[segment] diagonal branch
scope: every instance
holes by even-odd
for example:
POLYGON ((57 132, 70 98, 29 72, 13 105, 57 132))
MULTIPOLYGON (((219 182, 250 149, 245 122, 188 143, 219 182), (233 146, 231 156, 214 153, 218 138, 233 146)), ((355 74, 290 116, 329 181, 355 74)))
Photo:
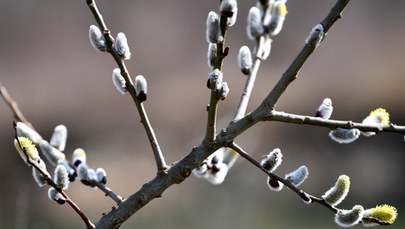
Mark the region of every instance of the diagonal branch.
POLYGON ((356 128, 364 132, 367 132, 371 131, 376 133, 387 132, 392 132, 405 134, 405 126, 398 126, 394 124, 383 126, 367 125, 362 123, 358 123, 350 121, 331 120, 327 120, 317 117, 300 115, 287 113, 273 110, 267 117, 267 121, 277 121, 291 123, 309 125, 325 127, 333 129, 339 128, 344 128, 348 129, 352 128, 356 128))
POLYGON ((95 0, 85 0, 96 21, 102 31, 107 42, 107 50, 113 57, 115 61, 120 68, 121 74, 124 78, 126 82, 126 87, 132 98, 136 106, 146 133, 148 137, 154 156, 158 171, 158 173, 164 172, 168 167, 166 163, 162 152, 159 145, 158 141, 151 124, 149 120, 145 109, 141 101, 137 98, 135 90, 129 73, 125 65, 125 62, 113 47, 114 43, 114 39, 111 35, 110 31, 107 27, 105 23, 102 15, 98 9, 95 0))

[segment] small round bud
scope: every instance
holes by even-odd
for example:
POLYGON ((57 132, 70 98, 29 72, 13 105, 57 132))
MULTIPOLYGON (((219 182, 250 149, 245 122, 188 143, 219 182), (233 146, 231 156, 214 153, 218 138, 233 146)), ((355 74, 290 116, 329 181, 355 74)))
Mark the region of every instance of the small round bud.
POLYGON ((319 24, 312 28, 312 29, 309 35, 306 39, 306 43, 316 48, 320 43, 322 40, 324 36, 324 30, 322 25, 320 24, 319 24))
POLYGON ((312 203, 312 200, 310 196, 305 192, 301 192, 299 195, 304 202, 304 203, 308 204, 312 203))
POLYGON ((220 90, 222 86, 223 78, 223 74, 220 70, 216 69, 210 73, 209 74, 209 79, 207 85, 211 90, 220 90))
POLYGON ((277 180, 278 179, 268 177, 267 180, 267 184, 270 190, 275 191, 281 191, 284 186, 285 185, 277 180))
POLYGON ((147 82, 145 78, 141 75, 139 75, 135 77, 135 81, 134 85, 135 87, 136 95, 139 101, 142 102, 146 100, 147 98, 147 82))
POLYGON ((274 150, 267 155, 266 154, 266 158, 262 159, 261 163, 261 167, 265 170, 271 173, 272 172, 276 170, 281 163, 282 161, 282 156, 283 156, 280 149, 279 148, 275 148, 274 150))
POLYGON ((102 168, 97 168, 96 172, 97 180, 97 181, 101 183, 106 184, 107 180, 107 175, 106 171, 102 168))
POLYGON ((223 82, 220 90, 219 91, 219 98, 220 100, 224 100, 230 91, 229 87, 228 86, 227 82, 223 82))
POLYGON ((317 110, 315 116, 324 119, 328 119, 330 118, 333 111, 333 109, 332 102, 330 98, 325 98, 322 103, 317 110))
POLYGON ((57 202, 57 203, 62 205, 63 204, 66 202, 66 198, 54 188, 53 187, 48 190, 48 197, 49 199, 57 202))

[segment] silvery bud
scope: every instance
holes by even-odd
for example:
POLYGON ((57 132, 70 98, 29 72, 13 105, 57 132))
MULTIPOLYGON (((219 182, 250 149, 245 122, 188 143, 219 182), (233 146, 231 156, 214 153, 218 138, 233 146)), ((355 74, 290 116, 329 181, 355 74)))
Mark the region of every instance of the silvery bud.
POLYGON ((86 154, 84 150, 80 148, 78 148, 74 150, 72 160, 72 164, 76 167, 78 167, 81 163, 86 164, 86 154))
POLYGON ((324 119, 328 119, 330 118, 333 111, 333 109, 332 102, 330 98, 325 98, 322 103, 317 110, 315 116, 324 119))
POLYGON ((53 147, 50 143, 45 140, 42 140, 39 145, 41 151, 45 156, 50 163, 55 166, 57 165, 59 160, 65 160, 65 154, 63 153, 59 150, 53 147))
POLYGON ((222 86, 223 78, 223 74, 220 70, 216 69, 215 70, 210 73, 209 72, 209 77, 207 85, 211 90, 220 90, 222 86))
POLYGON ((209 43, 208 48, 207 56, 208 62, 207 62, 209 67, 211 68, 215 68, 216 61, 217 57, 217 44, 213 43, 209 43))
POLYGON ((252 56, 250 49, 246 46, 242 46, 239 51, 238 56, 238 64, 243 74, 248 75, 250 72, 252 65, 253 65, 252 56))
POLYGON ((107 179, 106 175, 107 177, 106 171, 102 168, 97 168, 96 172, 97 180, 97 181, 101 183, 106 184, 107 180, 107 179))
POLYGON ((271 172, 275 171, 282 162, 282 154, 280 149, 279 148, 275 148, 274 150, 267 155, 266 154, 266 158, 262 159, 261 163, 261 167, 265 170, 269 172, 271 172))
POLYGON ((222 0, 220 7, 221 14, 226 16, 227 18, 227 24, 228 26, 232 26, 235 24, 237 17, 238 9, 236 0, 222 0))
POLYGON ((272 7, 271 13, 271 17, 270 21, 268 25, 266 24, 267 29, 268 29, 271 36, 275 36, 279 34, 279 33, 282 29, 285 18, 288 12, 287 9, 286 4, 286 0, 279 0, 281 1, 276 1, 272 7))
POLYGON ((306 43, 316 48, 320 43, 322 40, 324 36, 324 30, 322 25, 320 24, 319 24, 312 28, 312 29, 309 35, 306 39, 306 43))
MULTIPOLYGON (((46 177, 45 177, 34 167, 32 167, 32 174, 35 181, 39 187, 43 187, 43 186, 47 185, 46 177)), ((38 167, 42 169, 41 170, 45 172, 48 177, 50 177, 50 176, 46 168, 46 165, 43 160, 39 160, 38 167)))
POLYGON ((65 125, 59 125, 55 127, 54 131, 50 140, 50 144, 54 147, 61 151, 64 151, 66 145, 67 135, 67 129, 65 125))
POLYGON ((220 26, 220 18, 218 14, 212 11, 208 14, 206 22, 206 38, 208 43, 218 43, 223 42, 223 38, 220 26))
POLYGON ((303 183, 308 177, 309 174, 308 169, 304 164, 303 166, 301 166, 297 169, 294 171, 290 173, 285 175, 285 179, 287 180, 293 185, 297 187, 303 183))
POLYGON ((101 31, 97 26, 93 25, 91 25, 89 29, 89 37, 91 44, 97 51, 104 52, 107 50, 107 43, 101 31))
POLYGON ((48 190, 48 198, 51 200, 55 201, 59 204, 64 204, 66 202, 66 198, 54 188, 53 187, 48 190))
POLYGON ((136 95, 139 101, 142 102, 146 100, 147 98, 147 82, 145 78, 141 75, 139 75, 135 77, 135 83, 134 83, 136 95))
POLYGON ((24 123, 22 122, 18 122, 17 121, 16 126, 17 135, 21 137, 25 137, 31 140, 33 143, 38 144, 42 139, 42 137, 33 129, 24 123))
POLYGON ((54 175, 54 181, 58 188, 63 189, 61 190, 65 190, 68 188, 69 184, 69 178, 67 170, 64 165, 59 165, 55 168, 54 175))
POLYGON ((363 217, 364 209, 361 205, 356 205, 350 210, 342 210, 344 209, 338 210, 338 211, 335 216, 335 221, 339 226, 344 227, 351 227, 357 224, 361 221, 363 217))
POLYGON ((112 80, 114 85, 118 91, 120 93, 124 95, 127 91, 126 86, 126 82, 124 78, 121 74, 121 72, 119 68, 115 68, 113 71, 112 76, 112 80))
POLYGON ((131 58, 131 54, 130 49, 128 44, 127 39, 124 33, 121 32, 117 34, 117 35, 115 43, 115 49, 118 54, 125 60, 129 60, 131 58))
POLYGON ((270 190, 275 191, 281 191, 284 186, 285 185, 277 180, 278 179, 268 177, 267 180, 267 184, 270 190))
POLYGON ((247 34, 249 39, 254 40, 263 34, 264 32, 263 24, 261 20, 261 14, 259 8, 255 7, 251 7, 248 14, 247 21, 247 34))
POLYGON ((352 142, 358 139, 361 133, 359 129, 353 128, 354 129, 337 128, 337 129, 330 131, 329 135, 331 139, 339 143, 343 144, 347 144, 352 142))
POLYGON ((326 202, 332 206, 336 206, 342 202, 346 197, 349 191, 350 187, 350 179, 349 177, 345 175, 340 175, 334 186, 329 189, 322 197, 326 202))
POLYGON ((224 100, 230 91, 229 87, 228 86, 227 82, 223 82, 221 88, 219 92, 219 98, 220 100, 224 100))

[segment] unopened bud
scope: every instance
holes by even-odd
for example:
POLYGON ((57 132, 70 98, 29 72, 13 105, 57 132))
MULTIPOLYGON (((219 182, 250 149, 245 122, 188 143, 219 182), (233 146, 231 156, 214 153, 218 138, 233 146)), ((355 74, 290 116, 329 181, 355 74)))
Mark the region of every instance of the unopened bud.
POLYGON ((42 140, 39 145, 42 152, 50 163, 55 166, 57 165, 59 160, 65 160, 65 154, 60 151, 52 146, 50 143, 45 140, 42 140))
POLYGON ((227 18, 227 24, 228 26, 232 26, 235 24, 237 17, 238 9, 236 0, 223 0, 221 3, 220 8, 221 14, 226 16, 227 18))
POLYGON ((279 0, 281 1, 276 1, 272 7, 271 14, 271 18, 269 24, 265 26, 267 27, 271 36, 275 36, 279 34, 279 33, 282 29, 285 18, 288 12, 287 9, 286 4, 286 0, 279 0))
POLYGON ((287 180, 293 185, 297 187, 303 183, 308 177, 309 174, 308 169, 304 164, 303 166, 301 166, 297 169, 294 171, 290 173, 285 175, 285 179, 287 180))
POLYGON ((207 56, 208 62, 207 62, 209 67, 211 68, 215 68, 216 61, 217 57, 217 44, 213 43, 209 43, 208 48, 207 56))
POLYGON ((33 143, 38 144, 42 139, 42 137, 33 129, 24 123, 22 122, 18 122, 17 121, 16 126, 17 135, 23 137, 29 138, 33 143))
POLYGON ((267 184, 270 190, 275 191, 281 191, 284 186, 284 184, 280 182, 275 178, 272 178, 268 177, 267 180, 267 184))
POLYGON ((112 76, 112 80, 114 85, 118 91, 120 93, 124 95, 127 91, 126 86, 126 82, 124 78, 121 74, 121 72, 119 68, 115 68, 113 71, 112 76))
POLYGON ((89 37, 91 44, 97 51, 104 52, 107 50, 107 43, 101 31, 97 26, 93 25, 91 25, 89 29, 89 37))
POLYGON ((66 198, 54 188, 52 186, 48 191, 48 198, 51 200, 55 201, 59 204, 64 204, 66 202, 66 198))
POLYGON ((147 98, 147 82, 145 78, 141 75, 139 75, 135 77, 135 81, 134 85, 135 87, 136 95, 139 101, 142 102, 146 100, 147 98))
POLYGON ((230 91, 229 87, 228 86, 227 82, 223 82, 221 88, 219 92, 219 98, 220 100, 224 100, 230 91))
POLYGON ((59 125, 55 127, 54 131, 50 140, 50 144, 54 147, 61 151, 64 151, 66 145, 67 135, 67 129, 65 125, 59 125))
POLYGON ((350 210, 338 210, 338 211, 335 216, 335 223, 342 227, 351 227, 359 223, 363 217, 364 209, 361 205, 356 205, 350 210))
POLYGON ((306 42, 307 44, 312 46, 316 48, 320 43, 322 40, 324 36, 324 30, 322 25, 320 24, 319 24, 312 28, 312 29, 309 35, 306 40, 306 42))
POLYGON ((337 129, 330 131, 329 135, 331 139, 339 143, 343 144, 347 144, 352 142, 358 139, 360 135, 360 130, 355 128, 349 129, 341 128, 337 128, 337 129))
POLYGON ((261 20, 260 9, 254 6, 250 8, 247 19, 247 34, 249 39, 254 40, 263 34, 264 32, 263 24, 261 20))
POLYGON ((282 154, 280 149, 279 148, 275 148, 274 150, 267 155, 266 154, 266 158, 262 159, 261 162, 261 167, 265 170, 269 172, 272 172, 276 170, 281 163, 282 161, 282 154))
POLYGON ((328 119, 330 118, 333 111, 333 109, 332 102, 330 98, 325 98, 322 103, 317 110, 315 116, 324 119, 328 119))
POLYGON ((216 69, 210 73, 209 74, 209 79, 207 85, 211 90, 220 90, 222 86, 223 78, 223 74, 220 70, 216 69))
POLYGON ((250 50, 247 46, 242 46, 239 51, 238 56, 238 64, 243 74, 248 75, 253 64, 251 51, 250 50))
MULTIPOLYGON (((42 173, 37 170, 37 168, 33 167, 32 168, 32 174, 35 181, 38 186, 41 187, 45 186, 47 184, 47 180, 46 177, 43 176, 42 173)), ((38 166, 49 178, 50 176, 46 168, 46 165, 43 160, 39 160, 38 166)))
POLYGON ((102 168, 97 168, 96 172, 97 180, 97 181, 101 183, 106 184, 107 180, 107 175, 106 171, 102 168))
POLYGON ((208 43, 218 43, 223 42, 223 38, 220 26, 220 18, 218 14, 212 11, 208 14, 206 22, 206 38, 208 43))
POLYGON ((59 165, 55 168, 54 175, 54 181, 58 188, 63 189, 61 190, 65 190, 68 188, 69 184, 69 178, 67 170, 63 165, 59 165))
POLYGON ((115 43, 115 49, 118 54, 125 60, 129 60, 131 58, 131 54, 130 49, 128 44, 127 39, 124 33, 121 32, 117 34, 117 35, 115 43))
POLYGON ((86 164, 86 154, 84 150, 80 148, 76 148, 78 149, 75 149, 73 153, 72 162, 75 167, 78 167, 81 163, 86 164))
POLYGON ((308 204, 312 203, 312 200, 310 196, 305 192, 302 192, 299 194, 301 198, 304 202, 304 203, 308 204))

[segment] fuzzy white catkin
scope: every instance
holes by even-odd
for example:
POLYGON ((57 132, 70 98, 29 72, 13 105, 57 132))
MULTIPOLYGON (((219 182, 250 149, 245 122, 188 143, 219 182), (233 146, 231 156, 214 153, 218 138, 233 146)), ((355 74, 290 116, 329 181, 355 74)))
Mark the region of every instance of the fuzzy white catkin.
POLYGON ((65 154, 60 151, 52 146, 50 143, 45 140, 42 140, 39 145, 41 151, 45 156, 50 163, 55 166, 57 165, 59 160, 65 160, 65 154))
POLYGON ((66 200, 64 196, 55 189, 56 188, 51 187, 48 191, 48 198, 51 200, 58 202, 60 204, 66 203, 65 202, 66 200))
POLYGON ((254 6, 250 8, 247 19, 247 33, 248 37, 250 40, 254 40, 258 37, 264 33, 264 30, 262 22, 259 8, 258 8, 254 6))
POLYGON ((247 75, 248 75, 253 64, 251 51, 250 50, 248 46, 243 46, 239 49, 238 58, 238 63, 239 67, 244 74, 247 75))
POLYGON ((58 188, 63 189, 61 190, 65 190, 68 188, 69 184, 69 179, 67 170, 64 165, 59 165, 55 168, 54 175, 54 181, 58 188))
POLYGON ((105 52, 107 49, 107 43, 101 31, 97 26, 93 25, 92 24, 89 28, 89 37, 91 45, 98 51, 103 52, 105 52))
POLYGON ((208 61, 207 62, 209 67, 211 68, 215 68, 215 64, 217 57, 217 44, 213 43, 209 43, 208 47, 207 56, 208 61))
POLYGON ((262 159, 261 163, 261 167, 265 170, 269 172, 271 172, 275 171, 282 162, 282 154, 280 149, 279 148, 275 148, 274 150, 267 155, 266 154, 266 158, 262 159))
POLYGON ((320 24, 318 24, 314 27, 313 27, 309 35, 306 39, 306 43, 316 48, 320 43, 322 40, 324 36, 324 29, 322 25, 320 24))
POLYGON ((206 38, 208 43, 219 43, 223 41, 223 37, 221 32, 220 23, 220 18, 218 14, 213 11, 210 11, 207 17, 206 24, 206 38))
POLYGON ((115 68, 113 71, 112 75, 112 79, 113 83, 117 90, 117 91, 123 95, 127 92, 125 79, 124 78, 121 74, 121 72, 119 68, 115 68))
POLYGON ((291 182, 291 184, 292 184, 297 187, 303 183, 308 177, 309 174, 308 169, 304 164, 303 166, 301 166, 297 169, 294 171, 290 173, 285 175, 285 179, 291 182))
POLYGON ((33 143, 38 144, 42 139, 42 137, 33 129, 24 123, 22 122, 18 122, 17 121, 16 126, 17 135, 23 137, 29 138, 33 143))
POLYGON ((219 98, 220 100, 224 100, 229 93, 230 91, 229 87, 227 83, 228 82, 223 82, 221 88, 219 92, 219 98))
POLYGON ((97 168, 96 171, 97 181, 105 184, 106 182, 106 178, 107 174, 105 170, 102 168, 97 168))
POLYGON ((349 177, 345 175, 341 175, 338 179, 333 187, 332 187, 327 191, 325 193, 322 197, 326 202, 332 206, 336 206, 342 202, 346 197, 349 191, 350 187, 350 179, 349 177))
POLYGON ((315 116, 326 120, 330 118, 332 114, 333 110, 332 101, 330 98, 325 98, 322 103, 317 110, 315 116))
POLYGON ((279 34, 282 29, 286 14, 287 14, 286 5, 285 6, 286 0, 278 0, 280 1, 276 1, 273 6, 271 12, 271 17, 269 25, 267 25, 268 28, 271 36, 275 36, 279 34))
POLYGON ((228 166, 224 163, 221 162, 221 163, 216 164, 216 168, 218 171, 213 172, 212 170, 208 171, 208 172, 205 178, 211 183, 215 185, 218 185, 223 183, 228 172, 228 166))
POLYGON ((72 158, 72 164, 76 167, 78 167, 81 163, 86 164, 86 155, 85 151, 81 148, 78 148, 74 150, 72 158))
POLYGON ((135 87, 136 95, 141 102, 146 100, 147 98, 147 82, 143 75, 139 75, 135 77, 135 87))
POLYGON ((359 129, 353 128, 354 129, 337 128, 337 129, 330 131, 329 135, 331 139, 341 144, 347 144, 352 142, 358 139, 361 133, 359 129))
POLYGON ((272 44, 272 40, 267 34, 264 38, 263 43, 263 50, 261 54, 259 54, 260 59, 264 61, 265 60, 269 57, 271 50, 272 44))
POLYGON ((66 126, 61 124, 61 125, 56 126, 50 140, 50 144, 54 147, 61 151, 64 151, 66 144, 67 138, 67 134, 68 134, 66 126))
POLYGON ((121 32, 117 34, 115 44, 115 49, 120 56, 125 60, 129 60, 131 58, 131 54, 127 39, 124 33, 121 32))
MULTIPOLYGON (((32 174, 35 181, 39 187, 42 187, 46 185, 47 184, 46 179, 35 167, 32 167, 32 174)), ((49 178, 50 176, 50 175, 46 168, 46 165, 43 160, 39 160, 38 166, 49 178)))
POLYGON ((89 180, 89 176, 88 172, 89 168, 88 167, 85 163, 81 163, 77 168, 77 175, 79 179, 79 180, 83 180, 87 181, 89 180))
POLYGON ((220 90, 222 86, 223 78, 223 74, 220 70, 216 69, 210 73, 209 74, 209 83, 210 89, 215 90, 220 90))
POLYGON ((359 223, 363 217, 364 212, 364 208, 360 205, 356 205, 350 210, 345 210, 343 209, 338 211, 335 216, 335 223, 342 227, 351 227, 359 223))
POLYGON ((222 0, 220 7, 220 9, 221 13, 227 15, 227 24, 228 26, 232 26, 235 24, 237 17, 238 9, 236 0, 222 0))

